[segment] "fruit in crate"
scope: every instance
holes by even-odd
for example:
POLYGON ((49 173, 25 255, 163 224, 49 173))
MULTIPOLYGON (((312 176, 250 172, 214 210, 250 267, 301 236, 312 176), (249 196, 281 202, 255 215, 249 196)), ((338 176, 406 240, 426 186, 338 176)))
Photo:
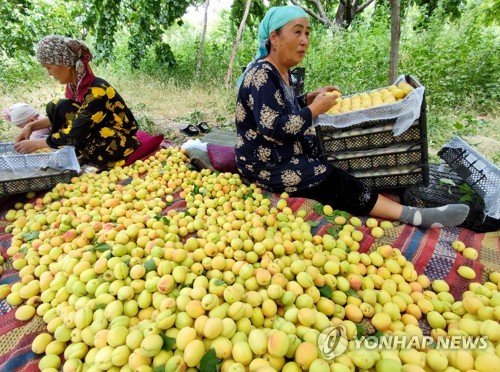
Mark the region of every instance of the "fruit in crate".
MULTIPOLYGON (((377 89, 369 92, 364 92, 343 98, 337 99, 336 104, 329 109, 326 114, 334 115, 366 109, 396 102, 403 99, 415 89, 412 86, 406 82, 401 82, 401 83, 384 88, 377 89)), ((339 93, 337 92, 329 92, 332 93, 339 93)))

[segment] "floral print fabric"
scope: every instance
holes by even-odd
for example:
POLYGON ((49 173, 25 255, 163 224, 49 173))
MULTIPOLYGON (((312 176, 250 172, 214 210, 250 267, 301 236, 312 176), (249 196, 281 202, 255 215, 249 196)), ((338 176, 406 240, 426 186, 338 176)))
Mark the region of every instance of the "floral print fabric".
POLYGON ((284 82, 276 68, 268 62, 260 61, 245 75, 238 94, 235 117, 237 130, 237 143, 235 147, 236 161, 239 170, 243 176, 262 187, 275 192, 293 192, 311 188, 321 183, 328 175, 331 170, 331 165, 318 159, 319 151, 312 125, 312 118, 310 109, 306 107, 305 98, 296 98, 293 93, 293 89, 284 82))
POLYGON ((139 145, 136 135, 138 127, 136 120, 122 98, 110 84, 101 78, 95 78, 81 105, 74 101, 66 99, 49 102, 47 106, 47 113, 52 125, 52 134, 48 136, 47 143, 50 147, 55 148, 66 145, 74 145, 78 154, 83 156, 85 160, 101 167, 108 168, 123 165, 126 159, 139 145))

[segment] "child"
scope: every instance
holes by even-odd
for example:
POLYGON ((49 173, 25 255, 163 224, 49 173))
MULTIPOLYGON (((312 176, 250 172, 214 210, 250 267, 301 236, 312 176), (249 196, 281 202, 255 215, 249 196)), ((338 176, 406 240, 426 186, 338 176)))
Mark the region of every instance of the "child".
MULTIPOLYGON (((22 128, 31 122, 37 120, 40 116, 36 110, 31 106, 25 103, 16 103, 7 108, 3 110, 3 116, 4 120, 10 122, 20 128, 22 128)), ((44 128, 37 130, 33 131, 30 136, 30 139, 40 139, 45 137, 50 134, 50 128, 44 128)))

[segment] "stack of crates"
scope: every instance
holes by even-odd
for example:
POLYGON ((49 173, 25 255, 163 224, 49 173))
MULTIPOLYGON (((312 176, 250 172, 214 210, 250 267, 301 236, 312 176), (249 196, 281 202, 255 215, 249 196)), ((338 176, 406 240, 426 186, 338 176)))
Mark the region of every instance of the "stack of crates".
MULTIPOLYGON (((316 131, 323 158, 336 167, 344 170, 351 174, 367 185, 375 189, 384 189, 403 188, 416 185, 427 185, 429 181, 427 132, 426 123, 426 107, 424 94, 420 111, 420 116, 405 132, 395 137, 393 131, 397 118, 384 120, 368 121, 345 128, 338 128, 328 125, 316 125, 316 131)), ((413 77, 408 75, 404 78, 414 88, 422 87, 419 81, 413 77)))

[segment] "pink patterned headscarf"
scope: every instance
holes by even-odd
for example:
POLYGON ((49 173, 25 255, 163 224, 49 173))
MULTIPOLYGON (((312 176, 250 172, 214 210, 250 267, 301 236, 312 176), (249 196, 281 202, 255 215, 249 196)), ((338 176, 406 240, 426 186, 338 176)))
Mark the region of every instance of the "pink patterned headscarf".
POLYGON ((58 35, 48 35, 41 39, 37 45, 36 50, 36 57, 40 63, 62 66, 70 66, 75 67, 77 84, 66 84, 66 97, 82 103, 89 89, 95 78, 89 64, 93 57, 87 46, 82 42, 78 40, 58 35))

